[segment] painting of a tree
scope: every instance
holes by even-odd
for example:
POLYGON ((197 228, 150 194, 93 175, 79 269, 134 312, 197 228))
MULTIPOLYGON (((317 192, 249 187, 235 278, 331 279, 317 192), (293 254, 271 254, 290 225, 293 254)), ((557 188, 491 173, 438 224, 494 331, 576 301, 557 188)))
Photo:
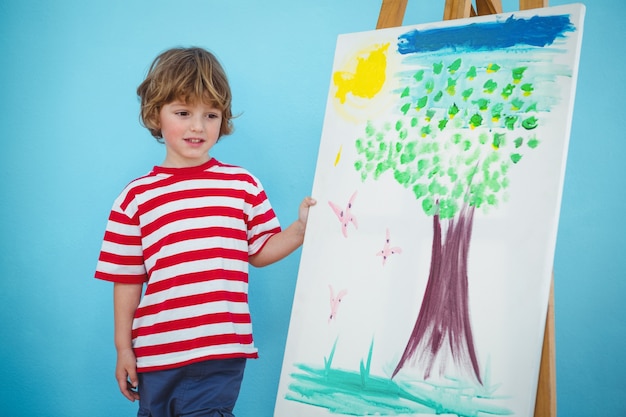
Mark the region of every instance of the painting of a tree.
POLYGON ((395 369, 394 376, 412 357, 424 365, 424 377, 428 377, 441 350, 447 348, 458 364, 467 364, 477 381, 481 379, 473 342, 468 306, 468 287, 467 265, 474 211, 485 206, 497 206, 505 197, 509 182, 507 175, 510 169, 521 162, 525 153, 536 148, 540 142, 533 132, 540 122, 538 107, 542 92, 536 92, 533 78, 526 80, 527 67, 504 68, 496 62, 473 63, 467 64, 460 57, 449 63, 437 60, 429 68, 416 70, 400 93, 399 117, 395 121, 379 123, 379 128, 370 121, 363 137, 357 140, 356 147, 361 158, 354 165, 364 179, 376 179, 390 171, 398 184, 406 188, 420 201, 424 214, 433 217, 433 238, 431 268, 423 304, 403 356, 395 369))
POLYGON ((349 35, 338 44, 316 174, 313 196, 328 203, 317 207, 309 216, 275 416, 380 415, 527 415, 530 410, 538 363, 537 349, 544 329, 527 325, 529 317, 540 322, 551 265, 573 99, 583 9, 578 5, 540 12, 529 11, 462 22, 453 22, 349 35), (519 302, 507 286, 523 288, 529 302, 519 302), (523 353, 508 342, 520 337, 523 353), (514 363, 522 355, 532 363, 514 363), (492 308, 503 317, 493 317, 492 308), (496 300, 488 299, 499 290, 496 300))

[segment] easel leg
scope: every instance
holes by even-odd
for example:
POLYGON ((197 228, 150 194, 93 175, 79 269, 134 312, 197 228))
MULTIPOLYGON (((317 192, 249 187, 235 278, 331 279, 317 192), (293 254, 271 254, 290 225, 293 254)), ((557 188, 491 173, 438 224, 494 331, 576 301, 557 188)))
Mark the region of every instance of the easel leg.
POLYGON ((377 24, 376 29, 380 29, 392 27, 402 26, 403 20, 408 0, 383 0, 377 24))
POLYGON ((554 305, 554 277, 552 277, 549 302, 547 312, 542 353, 538 383, 534 417, 556 417, 556 377, 555 354, 555 334, 554 305))

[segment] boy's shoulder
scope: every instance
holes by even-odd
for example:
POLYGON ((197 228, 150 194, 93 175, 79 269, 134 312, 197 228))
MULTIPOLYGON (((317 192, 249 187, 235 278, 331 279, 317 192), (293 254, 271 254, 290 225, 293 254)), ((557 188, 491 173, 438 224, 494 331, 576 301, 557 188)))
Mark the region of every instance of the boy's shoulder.
POLYGON ((125 209, 136 196, 150 189, 155 187, 156 183, 162 179, 151 170, 150 172, 142 176, 135 178, 126 185, 119 194, 114 203, 114 205, 125 209))
POLYGON ((232 164, 222 162, 216 159, 213 159, 213 163, 209 169, 211 168, 216 169, 220 169, 228 171, 237 172, 244 172, 249 174, 248 170, 240 166, 232 164))
POLYGON ((246 177, 256 184, 260 184, 260 182, 256 176, 252 174, 249 170, 241 166, 232 164, 224 163, 214 159, 215 163, 211 168, 213 172, 217 172, 232 176, 233 179, 241 179, 242 177, 246 177))
POLYGON ((148 186, 160 180, 159 176, 153 170, 145 174, 130 181, 123 189, 122 193, 127 193, 131 190, 139 187, 143 187, 148 186))

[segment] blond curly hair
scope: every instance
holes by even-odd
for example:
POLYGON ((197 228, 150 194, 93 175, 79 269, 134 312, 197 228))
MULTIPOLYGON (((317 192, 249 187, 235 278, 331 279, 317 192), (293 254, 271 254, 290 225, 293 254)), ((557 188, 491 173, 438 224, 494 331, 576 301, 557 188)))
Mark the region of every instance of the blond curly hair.
POLYGON ((140 118, 142 123, 158 141, 162 141, 162 135, 159 120, 159 115, 163 106, 177 100, 190 104, 205 103, 213 106, 222 112, 222 121, 220 131, 220 137, 232 133, 233 129, 232 121, 233 117, 231 108, 232 98, 230 86, 225 71, 215 56, 204 49, 196 47, 188 48, 173 48, 165 51, 156 57, 149 69, 146 77, 137 89, 137 94, 140 99, 140 118))

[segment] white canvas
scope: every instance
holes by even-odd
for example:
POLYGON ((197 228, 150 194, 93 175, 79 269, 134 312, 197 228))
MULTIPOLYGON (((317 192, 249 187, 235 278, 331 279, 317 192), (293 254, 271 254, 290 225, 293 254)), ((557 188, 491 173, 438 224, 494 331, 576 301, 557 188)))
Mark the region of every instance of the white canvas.
POLYGON ((303 249, 275 410, 275 417, 349 415, 452 415, 463 416, 496 415, 532 416, 533 412, 551 278, 574 97, 584 12, 582 4, 342 35, 338 39, 312 195, 319 201, 310 214, 303 249))

